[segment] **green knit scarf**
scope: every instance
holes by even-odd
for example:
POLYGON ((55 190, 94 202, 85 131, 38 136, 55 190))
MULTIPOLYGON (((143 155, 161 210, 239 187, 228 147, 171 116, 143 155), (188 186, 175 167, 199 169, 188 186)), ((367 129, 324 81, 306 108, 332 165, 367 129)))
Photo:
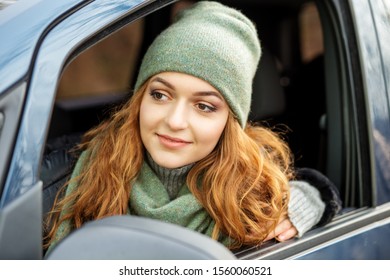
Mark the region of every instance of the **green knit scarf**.
POLYGON ((140 174, 132 188, 129 205, 131 214, 156 219, 167 222, 177 224, 208 235, 210 236, 212 232, 215 223, 207 212, 189 190, 186 184, 183 184, 176 199, 171 200, 166 189, 157 176, 146 162, 144 161, 140 174))

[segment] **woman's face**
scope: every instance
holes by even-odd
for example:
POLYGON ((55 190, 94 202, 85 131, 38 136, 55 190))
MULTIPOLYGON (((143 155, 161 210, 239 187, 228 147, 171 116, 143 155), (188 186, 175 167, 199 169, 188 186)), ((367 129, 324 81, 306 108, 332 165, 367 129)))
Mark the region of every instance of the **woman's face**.
POLYGON ((156 163, 167 168, 178 168, 199 161, 212 152, 218 142, 226 124, 229 112, 229 108, 222 96, 213 86, 198 78, 186 74, 173 72, 166 72, 155 75, 151 78, 142 100, 140 110, 140 131, 143 144, 156 163))

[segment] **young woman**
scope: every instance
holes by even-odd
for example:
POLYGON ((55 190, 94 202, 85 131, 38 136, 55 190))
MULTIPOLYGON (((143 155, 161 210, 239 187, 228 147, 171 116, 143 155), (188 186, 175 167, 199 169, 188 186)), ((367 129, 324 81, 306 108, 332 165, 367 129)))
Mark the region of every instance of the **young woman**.
POLYGON ((139 72, 133 97, 109 119, 87 133, 80 148, 82 152, 68 184, 65 197, 56 204, 52 212, 53 226, 47 238, 46 246, 53 246, 73 230, 80 227, 86 222, 108 216, 129 214, 149 217, 184 226, 205 234, 223 243, 231 249, 244 245, 255 245, 272 238, 283 241, 302 234, 317 224, 329 221, 338 210, 337 197, 325 195, 333 192, 334 186, 321 174, 308 170, 303 171, 299 177, 308 180, 296 180, 289 148, 276 134, 267 129, 247 123, 251 100, 252 82, 261 54, 261 50, 255 26, 241 12, 218 3, 203 1, 180 13, 173 24, 157 37, 146 53, 139 72))

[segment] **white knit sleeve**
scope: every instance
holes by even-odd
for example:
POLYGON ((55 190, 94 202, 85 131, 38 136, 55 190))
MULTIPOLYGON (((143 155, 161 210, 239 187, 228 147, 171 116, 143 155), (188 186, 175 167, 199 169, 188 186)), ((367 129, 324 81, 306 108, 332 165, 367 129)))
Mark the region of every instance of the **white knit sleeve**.
POLYGON ((300 237, 306 232, 319 222, 324 212, 325 208, 325 203, 321 200, 321 196, 319 191, 314 187, 308 183, 304 181, 289 181, 290 189, 290 198, 288 206, 288 215, 290 220, 297 230, 298 232, 298 237, 300 237))

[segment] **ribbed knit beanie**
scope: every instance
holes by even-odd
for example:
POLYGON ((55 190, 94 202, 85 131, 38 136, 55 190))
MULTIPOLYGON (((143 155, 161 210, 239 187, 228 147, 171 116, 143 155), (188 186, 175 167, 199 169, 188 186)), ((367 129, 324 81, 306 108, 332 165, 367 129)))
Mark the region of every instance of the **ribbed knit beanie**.
POLYGON ((156 38, 147 51, 143 59, 136 82, 135 90, 139 89, 150 77, 162 72, 178 72, 188 74, 202 79, 209 83, 221 93, 232 110, 242 127, 246 125, 250 109, 253 79, 257 68, 261 53, 260 44, 255 26, 248 18, 239 11, 216 2, 206 1, 201 1, 178 13, 173 24, 171 25, 156 38))

